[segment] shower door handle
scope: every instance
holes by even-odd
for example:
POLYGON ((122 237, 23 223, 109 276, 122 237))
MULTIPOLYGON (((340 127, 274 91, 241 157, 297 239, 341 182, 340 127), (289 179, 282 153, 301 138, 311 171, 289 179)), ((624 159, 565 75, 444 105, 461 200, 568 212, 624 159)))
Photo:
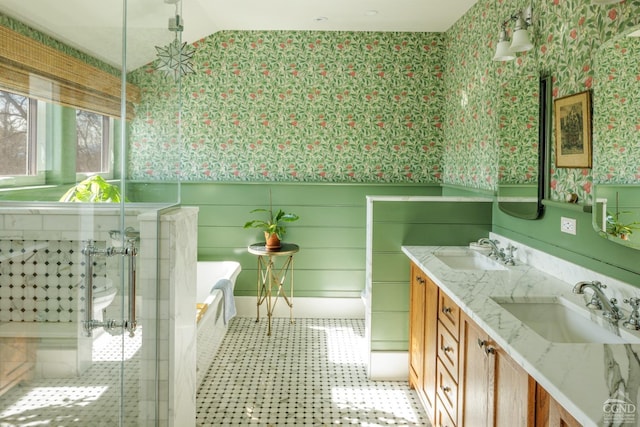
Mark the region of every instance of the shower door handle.
POLYGON ((88 240, 82 250, 82 253, 85 257, 85 273, 84 282, 85 292, 84 317, 83 326, 87 337, 91 337, 93 328, 93 264, 92 257, 97 252, 92 240, 88 240))
POLYGON ((129 296, 128 305, 128 310, 129 318, 124 325, 128 332, 130 337, 134 337, 137 326, 136 315, 136 265, 137 249, 134 241, 129 241, 127 248, 124 250, 129 259, 128 264, 128 292, 129 296))
POLYGON ((125 248, 110 247, 105 249, 97 249, 94 245, 94 240, 88 240, 82 251, 85 258, 85 312, 83 324, 85 331, 87 337, 91 337, 93 329, 100 327, 110 330, 117 328, 123 328, 128 331, 130 337, 134 337, 137 328, 136 313, 136 265, 137 249, 135 245, 135 239, 130 239, 125 248), (93 319, 93 264, 92 257, 95 255, 111 256, 118 255, 128 256, 128 291, 129 295, 128 310, 128 320, 123 320, 122 324, 113 320, 106 320, 102 322, 93 319))

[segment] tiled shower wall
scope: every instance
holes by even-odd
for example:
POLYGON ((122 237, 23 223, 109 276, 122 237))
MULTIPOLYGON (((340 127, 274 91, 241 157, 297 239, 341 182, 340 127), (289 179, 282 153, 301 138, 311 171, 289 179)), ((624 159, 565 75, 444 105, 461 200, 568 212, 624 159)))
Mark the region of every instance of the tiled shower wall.
MULTIPOLYGON (((112 244, 108 231, 121 229, 119 209, 112 207, 89 208, 79 206, 50 208, 8 207, 0 208, 0 322, 75 322, 79 320, 83 305, 85 261, 82 249, 90 238, 99 249, 112 244)), ((92 258, 94 266, 94 279, 108 276, 117 286, 120 281, 119 257, 96 256, 92 258)), ((139 229, 138 218, 140 210, 131 210, 125 214, 125 226, 139 229)))
MULTIPOLYGON (((85 243, 81 241, 43 240, 0 240, 0 322, 74 322, 78 320, 78 313, 83 306, 85 258, 81 251, 85 243)), ((94 265, 94 278, 106 277, 107 261, 106 257, 94 257, 92 261, 94 265)))

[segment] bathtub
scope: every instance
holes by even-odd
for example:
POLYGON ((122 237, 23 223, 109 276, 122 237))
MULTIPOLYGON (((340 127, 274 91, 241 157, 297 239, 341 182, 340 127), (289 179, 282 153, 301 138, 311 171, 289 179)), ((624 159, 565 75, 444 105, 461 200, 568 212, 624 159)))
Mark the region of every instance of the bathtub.
POLYGON ((222 290, 216 289, 212 290, 213 286, 221 279, 228 279, 234 286, 241 269, 240 263, 232 261, 203 261, 197 263, 197 288, 196 297, 197 307, 196 311, 197 327, 197 384, 200 385, 227 331, 227 326, 224 321, 224 313, 223 294, 222 290))

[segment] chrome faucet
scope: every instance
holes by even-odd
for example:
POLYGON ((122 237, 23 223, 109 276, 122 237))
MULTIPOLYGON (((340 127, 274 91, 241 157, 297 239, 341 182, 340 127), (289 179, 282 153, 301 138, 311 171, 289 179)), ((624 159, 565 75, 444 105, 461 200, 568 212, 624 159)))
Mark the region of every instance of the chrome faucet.
POLYGON ((491 251, 488 257, 494 257, 499 260, 504 261, 506 256, 503 249, 498 247, 499 240, 492 240, 488 238, 480 238, 477 243, 479 244, 477 245, 488 244, 491 246, 491 251))
POLYGON ((623 322, 623 326, 629 329, 636 330, 640 330, 640 298, 636 298, 632 298, 624 299, 623 302, 630 304, 632 308, 632 312, 627 321, 623 322))
POLYGON ((584 294, 584 288, 590 288, 594 291, 591 300, 586 307, 603 310, 603 316, 608 319, 611 323, 615 323, 624 317, 616 305, 617 301, 615 298, 608 299, 602 290, 607 285, 604 285, 598 281, 593 281, 589 282, 585 281, 581 281, 574 285, 573 292, 577 294, 584 294))
POLYGON ((503 261, 505 265, 515 265, 515 258, 514 253, 517 249, 518 248, 514 246, 510 243, 509 243, 506 249, 506 253, 503 261))

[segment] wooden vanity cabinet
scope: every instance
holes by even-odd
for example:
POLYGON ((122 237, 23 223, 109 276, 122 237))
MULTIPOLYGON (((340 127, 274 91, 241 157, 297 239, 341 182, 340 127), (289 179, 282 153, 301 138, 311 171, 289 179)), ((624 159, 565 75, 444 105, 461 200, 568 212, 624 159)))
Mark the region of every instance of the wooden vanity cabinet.
POLYGON ((460 401, 458 419, 461 425, 473 426, 477 425, 496 426, 524 426, 533 427, 535 423, 535 382, 505 351, 495 344, 485 332, 464 313, 461 317, 461 344, 459 400, 460 401))
POLYGON ((420 386, 422 382, 423 374, 424 347, 425 315, 425 275, 412 263, 411 268, 410 295, 410 320, 409 343, 409 362, 410 370, 409 383, 412 388, 416 388, 420 394, 420 386))
POLYGON ((410 386, 416 389, 432 424, 437 427, 471 426, 543 427, 536 423, 536 382, 471 319, 416 265, 411 262, 410 305, 410 386))
POLYGON ((410 300, 410 332, 409 337, 410 359, 410 367, 409 384, 411 388, 415 388, 432 421, 435 409, 436 357, 438 287, 415 264, 411 263, 410 300))
POLYGON ((29 381, 32 377, 35 364, 35 344, 32 338, 17 337, 15 338, 0 338, 0 396, 17 384, 23 381, 29 381))
POLYGON ((565 409, 556 401, 552 398, 544 388, 539 385, 536 385, 536 420, 535 427, 581 427, 581 424, 565 409))

